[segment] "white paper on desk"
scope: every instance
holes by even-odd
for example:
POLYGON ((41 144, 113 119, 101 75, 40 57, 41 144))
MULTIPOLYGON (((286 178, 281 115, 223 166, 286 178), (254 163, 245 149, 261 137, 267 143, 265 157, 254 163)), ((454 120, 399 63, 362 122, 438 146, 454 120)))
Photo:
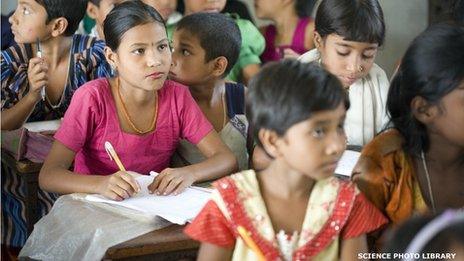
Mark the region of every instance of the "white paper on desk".
POLYGON ((362 153, 350 150, 345 150, 345 151, 340 160, 335 171, 335 174, 351 177, 351 174, 361 154, 362 153))
POLYGON ((197 189, 194 187, 187 188, 184 192, 176 196, 158 196, 153 194, 149 194, 147 187, 153 180, 154 176, 143 176, 135 178, 141 187, 141 191, 132 197, 121 201, 116 201, 108 199, 100 195, 89 195, 85 197, 86 200, 96 202, 102 202, 121 206, 143 212, 143 213, 155 216, 159 216, 173 223, 182 225, 189 221, 193 220, 210 198, 211 193, 201 188, 197 189))
POLYGON ((58 130, 59 126, 60 128, 61 121, 59 118, 58 120, 42 121, 33 122, 25 123, 24 126, 28 131, 35 132, 54 131, 58 130))

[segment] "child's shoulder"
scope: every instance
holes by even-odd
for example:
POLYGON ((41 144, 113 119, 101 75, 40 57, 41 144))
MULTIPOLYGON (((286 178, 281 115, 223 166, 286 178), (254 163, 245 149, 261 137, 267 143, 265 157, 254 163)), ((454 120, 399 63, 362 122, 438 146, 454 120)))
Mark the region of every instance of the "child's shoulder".
POLYGON ((74 34, 73 37, 73 51, 74 53, 79 52, 81 52, 85 50, 90 49, 97 47, 99 48, 103 48, 105 47, 105 43, 104 41, 90 35, 74 34))
POLYGON ((32 53, 32 49, 30 44, 24 45, 26 44, 17 44, 17 43, 2 51, 1 52, 1 57, 2 63, 5 63, 9 65, 15 64, 19 65, 20 64, 26 64, 27 66, 29 59, 33 56, 32 53))
POLYGON ((374 79, 385 79, 387 82, 388 84, 388 79, 386 74, 384 70, 378 65, 375 63, 373 63, 373 65, 369 72, 369 75, 374 79))
POLYGON ((101 98, 107 94, 110 90, 110 86, 107 78, 100 78, 93 80, 89 81, 84 84, 79 88, 76 90, 73 96, 79 97, 92 98, 97 100, 101 100, 101 98))
POLYGON ((255 187, 258 183, 257 182, 256 173, 255 171, 250 169, 251 170, 246 170, 227 176, 220 179, 214 182, 213 181, 213 186, 219 191, 238 190, 236 189, 245 188, 249 189, 255 187))

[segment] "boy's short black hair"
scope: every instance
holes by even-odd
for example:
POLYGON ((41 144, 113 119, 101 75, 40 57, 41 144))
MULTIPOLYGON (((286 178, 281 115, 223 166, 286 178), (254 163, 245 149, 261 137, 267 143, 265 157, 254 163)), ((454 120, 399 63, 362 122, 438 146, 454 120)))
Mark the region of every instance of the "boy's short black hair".
POLYGON ((205 51, 205 61, 208 62, 218 57, 223 56, 227 59, 228 64, 223 76, 228 74, 237 61, 239 56, 241 45, 241 34, 237 25, 233 19, 221 13, 205 13, 196 13, 186 16, 179 21, 176 30, 186 30, 198 38, 201 46, 205 51))
POLYGON ((246 105, 247 111, 247 116, 253 128, 253 135, 258 144, 262 146, 258 137, 259 129, 266 129, 274 131, 280 136, 283 136, 289 128, 298 123, 309 119, 313 113, 325 110, 331 110, 336 109, 342 102, 347 110, 349 107, 349 100, 346 92, 337 78, 320 67, 318 63, 302 63, 298 61, 289 59, 278 62, 272 62, 264 66, 260 72, 251 79, 246 105))
POLYGON ((89 0, 89 2, 97 6, 98 7, 99 7, 101 0, 89 0))
POLYGON ((60 17, 64 17, 67 21, 68 25, 64 33, 64 36, 71 36, 75 33, 78 28, 80 22, 83 18, 85 14, 88 0, 36 0, 36 2, 43 6, 47 13, 47 18, 46 23, 48 23, 52 20, 60 17))
POLYGON ((383 12, 379 3, 377 0, 323 0, 317 10, 315 21, 315 30, 323 37, 335 33, 345 38, 343 39, 350 41, 376 43, 380 46, 383 44, 385 37, 385 26, 383 12))

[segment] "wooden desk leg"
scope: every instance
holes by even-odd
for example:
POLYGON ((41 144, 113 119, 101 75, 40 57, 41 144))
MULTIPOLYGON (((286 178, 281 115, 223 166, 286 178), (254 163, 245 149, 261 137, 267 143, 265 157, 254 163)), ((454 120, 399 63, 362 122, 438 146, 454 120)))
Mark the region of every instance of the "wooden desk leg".
POLYGON ((26 195, 25 210, 28 235, 32 232, 34 225, 38 220, 38 214, 39 209, 38 200, 38 173, 32 173, 27 175, 23 175, 26 186, 26 195))

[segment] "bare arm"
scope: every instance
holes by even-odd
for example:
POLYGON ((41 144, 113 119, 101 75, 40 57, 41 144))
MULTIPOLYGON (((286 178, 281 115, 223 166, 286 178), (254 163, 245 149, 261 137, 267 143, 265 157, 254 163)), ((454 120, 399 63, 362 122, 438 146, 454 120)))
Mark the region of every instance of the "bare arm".
POLYGON ((44 60, 36 57, 29 60, 28 72, 27 73, 29 85, 30 89, 28 93, 12 107, 8 109, 2 111, 1 124, 1 130, 12 130, 20 128, 28 118, 34 109, 37 103, 41 97, 40 92, 43 86, 47 85, 48 81, 47 73, 48 71, 48 67, 44 60))
POLYGON ((162 171, 155 179, 153 183, 149 186, 149 190, 161 194, 179 193, 195 182, 216 179, 235 172, 238 168, 237 159, 227 146, 222 142, 219 136, 215 131, 212 131, 202 139, 196 146, 207 159, 199 163, 179 168, 168 168, 162 171))
POLYGON ((227 260, 231 260, 233 251, 233 249, 229 249, 220 247, 212 244, 206 243, 202 243, 200 248, 199 251, 197 259, 199 261, 206 261, 227 260))
POLYGON ((34 93, 30 92, 20 100, 12 107, 8 109, 3 110, 1 114, 1 130, 14 130, 20 128, 25 122, 31 114, 40 98, 40 96, 34 93))
POLYGON ((342 240, 341 247, 340 261, 341 260, 359 260, 358 257, 358 253, 367 253, 368 251, 367 243, 365 234, 361 235, 361 236, 344 240, 342 240))
POLYGON ((71 150, 58 141, 55 141, 49 154, 46 159, 42 168, 39 174, 39 184, 42 189, 61 194, 76 193, 74 192, 85 193, 95 193, 100 194, 112 199, 121 200, 131 196, 140 189, 138 184, 132 176, 126 172, 121 171, 111 175, 102 176, 98 175, 80 175, 69 170, 75 156, 75 152, 71 150))

